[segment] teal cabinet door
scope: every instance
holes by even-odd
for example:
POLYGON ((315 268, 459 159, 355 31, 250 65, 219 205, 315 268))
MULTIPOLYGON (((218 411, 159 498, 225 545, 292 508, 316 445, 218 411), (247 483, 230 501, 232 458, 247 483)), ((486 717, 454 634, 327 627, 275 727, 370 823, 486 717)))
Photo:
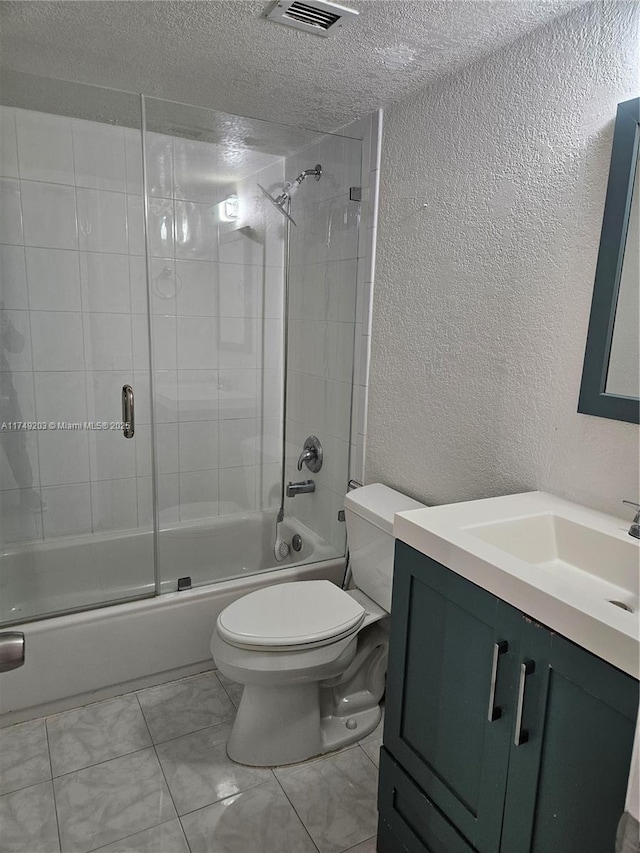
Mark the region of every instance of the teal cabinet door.
POLYGON ((445 819, 384 748, 380 752, 380 784, 378 800, 379 820, 377 843, 378 853, 434 853, 475 853, 474 849, 465 841, 454 826, 445 819))
POLYGON ((397 543, 395 564, 384 739, 385 746, 444 818, 452 824, 479 853, 495 853, 499 850, 514 713, 516 662, 519 656, 520 613, 402 542, 397 543))
POLYGON ((523 618, 520 647, 519 680, 522 713, 514 724, 501 848, 502 853, 614 853, 617 821, 623 813, 638 703, 638 681, 529 619, 523 618))

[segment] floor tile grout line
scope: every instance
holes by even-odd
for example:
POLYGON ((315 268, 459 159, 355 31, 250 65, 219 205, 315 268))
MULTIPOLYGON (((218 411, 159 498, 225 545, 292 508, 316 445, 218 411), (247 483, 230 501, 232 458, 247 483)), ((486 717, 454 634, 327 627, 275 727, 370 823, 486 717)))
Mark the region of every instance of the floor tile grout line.
MULTIPOLYGON (((142 691, 136 691, 131 691, 120 693, 101 699, 97 699, 78 705, 48 714, 29 720, 13 723, 8 726, 2 728, 8 728, 42 720, 47 721, 74 712, 80 711, 97 705, 101 705, 136 694, 142 691)), ((47 372, 66 372, 64 371, 44 371, 47 372)), ((128 477, 114 479, 132 479, 128 477)), ((117 371, 102 371, 105 372, 119 372, 117 371)), ((79 371, 66 371, 69 372, 81 372, 79 371)))
MULTIPOLYGON (((363 745, 359 744, 358 745, 364 754, 367 758, 373 765, 377 772, 380 769, 373 759, 366 751, 362 746, 363 745)), ((382 743, 380 743, 380 746, 382 746, 382 743)))
POLYGON ((157 763, 160 768, 164 782, 170 797, 175 813, 176 818, 180 817, 177 806, 170 787, 163 767, 159 757, 156 749, 154 744, 154 754, 156 758, 157 763))
POLYGON ((49 735, 47 723, 47 719, 44 717, 44 727, 50 771, 51 771, 51 787, 53 799, 55 817, 59 848, 62 853, 63 849, 61 834, 60 824, 54 780, 50 745, 49 740, 49 735))
MULTIPOLYGON (((165 773, 162 763, 159 756, 147 721, 137 693, 135 695, 138 706, 140 710, 151 741, 155 757, 161 772, 175 812, 175 816, 179 819, 179 812, 165 773)), ((180 823, 180 827, 184 835, 184 833, 181 822, 180 823)))
MULTIPOLYGON (((167 681, 130 691, 127 693, 121 695, 129 695, 134 694, 137 696, 142 693, 149 692, 167 687, 169 685, 192 680, 200 678, 209 674, 217 674, 217 669, 204 669, 204 670, 177 678, 172 678, 167 681)), ((177 423, 179 421, 167 421, 166 424, 177 423)), ((200 421, 196 421, 196 423, 200 423, 200 421)), ((171 368, 172 372, 175 369, 171 368)), ((188 423, 190 421, 184 421, 188 423)))
MULTIPOLYGON (((122 696, 132 695, 135 696, 137 705, 140 711, 148 734, 150 739, 150 745, 130 752, 119 755, 101 762, 97 762, 94 764, 63 774, 54 778, 60 778, 90 767, 95 767, 113 760, 150 749, 153 749, 170 797, 175 811, 175 816, 161 822, 118 839, 116 839, 112 842, 108 842, 107 846, 112 843, 123 841, 141 832, 157 827, 174 820, 179 819, 178 811, 165 775, 154 744, 144 712, 141 706, 136 691, 132 691, 128 694, 122 694, 122 696)), ((61 853, 62 853, 62 845, 60 836, 59 821, 58 824, 58 833, 61 853)), ((99 851, 104 845, 99 846, 101 847, 93 848, 85 853, 92 853, 92 851, 99 851)), ((180 828, 184 836, 184 831, 180 823, 180 828)), ((190 851, 190 848, 185 836, 185 841, 190 851)), ((58 818, 56 805, 56 819, 58 818)), ((55 801, 55 788, 54 790, 54 803, 55 801)), ((48 742, 48 731, 47 733, 47 744, 48 742)), ((99 703, 90 703, 93 704, 101 704, 99 703)), ((112 700, 104 700, 108 702, 112 700)))
POLYGON ((152 741, 154 752, 173 805, 180 829, 186 844, 187 848, 191 853, 191 847, 185 832, 180 815, 163 767, 162 763, 158 754, 157 749, 146 718, 137 691, 135 695, 143 717, 147 730, 152 741))
POLYGON ((182 821, 181 816, 178 816, 178 823, 188 851, 191 853, 196 853, 192 849, 185 831, 182 821))
POLYGON ((224 723, 234 718, 237 712, 237 708, 221 681, 216 676, 216 670, 205 670, 205 671, 184 677, 185 678, 176 679, 136 691, 130 691, 136 697, 146 723, 152 743, 154 747, 204 730, 224 723), (232 707, 232 713, 227 717, 215 723, 203 726, 194 730, 173 736, 164 740, 155 741, 145 714, 143 705, 140 701, 139 694, 148 690, 152 690, 188 680, 202 677, 210 672, 215 676, 217 684, 222 688, 232 707))
POLYGON ((139 834, 174 821, 177 818, 171 818, 154 825, 141 830, 137 830, 137 831, 121 838, 113 840, 104 844, 99 847, 92 848, 82 853, 98 853, 106 847, 125 841, 139 834))
POLYGON ((53 784, 53 779, 49 779, 13 791, 7 792, 0 796, 0 799, 7 796, 11 796, 12 794, 21 793, 29 789, 45 784, 51 784, 51 788, 54 808, 54 814, 56 822, 56 831, 58 842, 58 850, 62 853, 63 849, 61 840, 60 825, 58 817, 57 803, 56 801, 55 788, 53 784))
POLYGON ((136 692, 132 692, 85 705, 43 718, 45 723, 45 729, 47 737, 47 743, 49 751, 49 759, 52 772, 52 779, 62 778, 71 774, 95 767, 105 763, 143 751, 154 746, 154 742, 136 692), (51 751, 49 741, 48 720, 62 715, 89 707, 125 698, 128 696, 134 696, 139 709, 149 737, 149 743, 145 746, 141 747, 80 767, 74 769, 54 776, 51 757, 51 751))
MULTIPOLYGON (((139 699, 138 692, 134 691, 132 693, 135 697, 137 705, 140 710, 148 735, 152 745, 156 746, 155 745, 151 731, 145 715, 144 710, 141 703, 139 699)), ((129 693, 124 695, 130 695, 129 693)))
MULTIPOLYGON (((197 812, 218 804, 229 798, 228 796, 209 804, 182 815, 178 815, 178 818, 182 832, 190 852, 191 853, 195 853, 192 849, 187 836, 184 826, 182 822, 183 818, 194 814, 197 812)), ((243 793, 250 790, 254 790, 269 784, 273 781, 279 782, 272 770, 273 778, 274 779, 263 782, 261 782, 245 790, 229 796, 236 797, 243 793)), ((307 831, 306 828, 303 823, 304 830, 307 831)))
POLYGON ((320 853, 319 847, 316 844, 310 832, 302 818, 298 812, 295 806, 289 797, 286 791, 283 786, 281 781, 275 773, 275 771, 273 771, 277 782, 285 797, 290 804, 294 812, 298 818, 300 822, 308 836, 314 848, 320 853))
MULTIPOLYGON (((47 742, 48 757, 51 776, 49 780, 42 781, 51 781, 68 776, 74 773, 89 769, 114 760, 124 757, 171 742, 180 738, 185 737, 228 722, 235 716, 236 709, 230 697, 229 698, 233 706, 234 714, 216 723, 175 736, 166 740, 155 742, 152 735, 141 704, 138 697, 138 691, 133 691, 121 695, 96 702, 90 703, 55 714, 40 718, 36 720, 26 722, 35 722, 42 720, 45 724, 45 731, 47 742), (148 733, 150 742, 147 745, 88 764, 63 773, 53 774, 53 769, 51 755, 51 750, 49 742, 48 720, 70 712, 81 710, 85 708, 127 697, 128 696, 133 696, 135 697, 148 733)), ((15 726, 23 725, 26 723, 16 723, 15 726)), ((31 785, 27 785, 23 787, 34 787, 31 785)))
POLYGON ((116 760, 130 756, 149 749, 153 747, 153 742, 147 746, 134 749, 128 752, 112 756, 85 766, 53 776, 53 780, 62 779, 71 775, 74 773, 82 772, 116 760))
POLYGON ((145 715, 143 707, 138 695, 140 691, 134 691, 132 692, 135 697, 137 705, 140 710, 151 744, 155 747, 155 742, 148 722, 145 715))
POLYGON ((272 782, 274 779, 257 782, 232 794, 227 795, 204 805, 200 806, 182 814, 178 814, 179 818, 187 817, 212 806, 217 805, 226 800, 237 797, 240 795, 256 789, 272 782))
MULTIPOLYGON (((186 815, 181 815, 179 811, 172 792, 161 761, 156 748, 159 745, 170 742, 171 741, 164 741, 159 744, 155 744, 153 740, 149 726, 145 716, 144 717, 144 712, 138 696, 136 692, 136 698, 140 707, 149 735, 152 739, 153 746, 155 755, 159 765, 173 805, 176 813, 176 817, 179 823, 180 829, 181 831, 188 849, 191 853, 191 846, 189 843, 182 821, 182 817, 193 812, 188 812, 184 814, 186 815)), ((176 740, 181 737, 188 736, 189 734, 193 734, 199 731, 203 731, 208 728, 212 728, 214 726, 208 726, 197 730, 194 732, 187 733, 187 735, 181 735, 169 740, 176 740)), ((201 808, 205 808, 215 803, 211 803, 201 808)), ((216 679, 221 685, 224 691, 224 687, 218 679, 216 679)), ((214 725, 219 725, 226 721, 220 721, 222 722, 214 725)), ((215 802, 221 802, 219 800, 215 802)), ((229 698, 231 702, 231 698, 229 697, 229 698)))
POLYGON ((356 848, 362 844, 364 844, 369 841, 377 839, 377 832, 368 838, 364 839, 360 842, 358 842, 350 847, 340 852, 341 853, 349 853, 356 848))
MULTIPOLYGON (((227 723, 235 717, 235 712, 233 715, 224 719, 217 723, 210 724, 172 737, 165 740, 157 741, 157 742, 153 740, 153 736, 151 735, 153 746, 161 746, 167 743, 170 743, 183 737, 187 737, 217 726, 227 723)), ((234 705, 234 712, 237 710, 234 705)))
POLYGON ((212 670, 215 676, 217 681, 220 685, 231 702, 237 713, 238 707, 235 703, 230 693, 227 688, 217 674, 219 670, 212 670))
MULTIPOLYGON (((372 764, 377 778, 378 769, 372 760, 361 747, 359 742, 355 742, 327 755, 323 755, 311 760, 307 760, 296 765, 292 765, 292 773, 296 773, 298 769, 303 769, 314 764, 318 764, 322 761, 331 759, 340 755, 356 747, 360 747, 368 761, 372 764)), ((283 786, 281 779, 273 772, 285 795, 291 804, 306 830, 315 846, 319 850, 305 824, 283 786)), ((367 838, 339 852, 342 853, 349 853, 353 846, 357 846, 362 843, 370 839, 367 838)), ((370 838, 377 837, 373 834, 370 838)))

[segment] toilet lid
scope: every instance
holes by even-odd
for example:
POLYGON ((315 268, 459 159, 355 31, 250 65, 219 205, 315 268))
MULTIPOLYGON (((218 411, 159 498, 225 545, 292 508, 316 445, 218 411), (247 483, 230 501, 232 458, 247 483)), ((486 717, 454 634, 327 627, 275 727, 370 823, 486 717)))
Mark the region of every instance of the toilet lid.
POLYGON ((365 608, 331 582, 321 580, 286 583, 261 589, 242 597, 224 609, 217 619, 218 634, 227 642, 241 646, 272 647, 276 648, 319 643, 356 630, 365 618, 365 608))

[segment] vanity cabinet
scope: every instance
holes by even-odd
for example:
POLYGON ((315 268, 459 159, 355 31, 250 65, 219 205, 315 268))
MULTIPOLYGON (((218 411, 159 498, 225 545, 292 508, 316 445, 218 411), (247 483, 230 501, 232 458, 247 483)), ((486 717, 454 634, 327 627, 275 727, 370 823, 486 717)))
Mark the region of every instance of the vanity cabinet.
POLYGON ((638 682, 482 589, 399 541, 396 547, 384 741, 380 769, 378 850, 382 853, 472 853, 614 853, 616 824, 623 812, 638 704, 638 682))

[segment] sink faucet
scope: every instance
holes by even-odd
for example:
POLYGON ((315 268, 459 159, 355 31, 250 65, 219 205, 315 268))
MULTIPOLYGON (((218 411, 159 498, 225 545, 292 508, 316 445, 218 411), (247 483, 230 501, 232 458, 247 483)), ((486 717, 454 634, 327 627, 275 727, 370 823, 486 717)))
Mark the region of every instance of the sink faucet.
POLYGON ((635 538, 640 539, 640 504, 631 501, 625 500, 622 503, 635 507, 636 511, 634 519, 630 526, 628 533, 635 538))
POLYGON ((291 482, 287 485, 286 491, 287 497, 292 498, 300 494, 315 492, 315 483, 312 479, 307 480, 295 483, 291 482))

